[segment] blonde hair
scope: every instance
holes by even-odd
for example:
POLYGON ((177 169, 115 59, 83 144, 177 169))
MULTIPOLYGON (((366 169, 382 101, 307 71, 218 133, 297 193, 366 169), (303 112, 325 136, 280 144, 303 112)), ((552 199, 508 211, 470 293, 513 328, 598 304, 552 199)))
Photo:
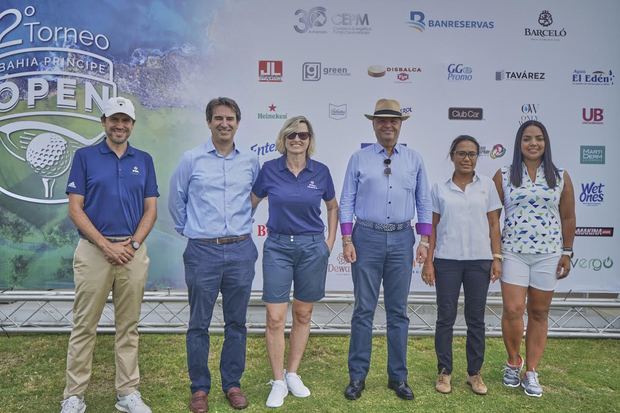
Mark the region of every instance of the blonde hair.
POLYGON ((285 144, 286 136, 292 133, 297 131, 297 127, 302 123, 306 124, 308 131, 310 135, 309 141, 309 145, 306 152, 306 156, 309 157, 314 153, 315 149, 315 137, 312 126, 310 122, 306 117, 302 116, 296 116, 286 120, 278 134, 276 141, 276 149, 282 154, 286 154, 286 148, 285 144))

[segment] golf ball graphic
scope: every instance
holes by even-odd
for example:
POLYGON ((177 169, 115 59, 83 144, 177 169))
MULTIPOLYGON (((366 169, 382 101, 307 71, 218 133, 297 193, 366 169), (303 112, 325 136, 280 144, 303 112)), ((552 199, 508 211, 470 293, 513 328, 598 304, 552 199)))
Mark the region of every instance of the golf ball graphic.
POLYGON ((26 160, 36 174, 44 178, 55 178, 65 173, 70 164, 71 160, 68 144, 64 138, 54 133, 41 133, 33 138, 27 147, 26 154, 26 160))

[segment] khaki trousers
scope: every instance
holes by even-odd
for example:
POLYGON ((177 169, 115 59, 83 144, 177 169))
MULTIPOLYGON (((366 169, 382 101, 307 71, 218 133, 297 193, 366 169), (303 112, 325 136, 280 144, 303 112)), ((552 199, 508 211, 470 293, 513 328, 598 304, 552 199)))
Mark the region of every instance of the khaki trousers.
POLYGON ((115 363, 116 367, 115 386, 118 396, 125 396, 137 390, 139 384, 138 351, 139 337, 137 328, 149 263, 145 243, 138 249, 132 261, 124 265, 113 265, 107 262, 101 250, 95 245, 81 238, 75 251, 73 264, 75 288, 75 299, 73 307, 73 327, 68 346, 67 357, 66 384, 64 391, 64 399, 74 395, 82 398, 89 383, 92 367, 92 360, 96 339, 96 329, 110 291, 113 295, 115 328, 115 363))

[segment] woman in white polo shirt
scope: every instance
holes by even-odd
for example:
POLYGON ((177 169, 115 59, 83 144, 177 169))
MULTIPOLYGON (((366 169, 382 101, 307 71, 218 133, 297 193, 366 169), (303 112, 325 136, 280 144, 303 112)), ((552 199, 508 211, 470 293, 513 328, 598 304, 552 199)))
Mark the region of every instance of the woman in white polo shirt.
POLYGON ((466 355, 467 359, 467 382, 475 394, 486 394, 487 390, 480 373, 483 364, 485 347, 485 323, 484 319, 487 293, 490 281, 496 281, 501 275, 501 266, 499 216, 502 205, 493 182, 489 177, 476 174, 475 169, 479 151, 479 145, 475 138, 467 135, 460 135, 452 142, 449 153, 450 158, 454 164, 454 171, 451 178, 442 183, 437 183, 432 187, 433 215, 433 228, 428 256, 422 270, 422 278, 425 283, 436 286, 437 306, 437 316, 435 338, 435 348, 438 364, 438 375, 435 388, 439 393, 451 393, 453 327, 456 319, 460 289, 463 285, 465 303, 464 311, 467 327, 466 355))

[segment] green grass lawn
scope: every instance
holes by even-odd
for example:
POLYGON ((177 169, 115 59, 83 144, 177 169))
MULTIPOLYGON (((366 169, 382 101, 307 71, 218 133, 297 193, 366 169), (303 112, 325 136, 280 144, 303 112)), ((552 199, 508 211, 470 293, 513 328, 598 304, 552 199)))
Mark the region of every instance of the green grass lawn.
MULTIPOLYGON (((348 402, 341 394, 348 381, 346 363, 349 337, 335 336, 312 336, 299 373, 313 393, 308 399, 297 399, 289 394, 283 407, 277 410, 283 412, 398 412, 405 411, 428 412, 620 412, 620 340, 550 339, 539 373, 545 392, 541 399, 526 397, 522 390, 505 388, 501 383, 501 368, 505 356, 502 339, 487 339, 486 363, 483 372, 490 393, 486 396, 475 396, 465 383, 464 338, 455 338, 455 363, 453 375, 453 392, 446 396, 434 391, 436 364, 432 338, 411 337, 409 344, 409 382, 416 396, 414 401, 401 401, 386 386, 386 337, 374 338, 372 364, 362 399, 348 402)), ((0 412, 59 412, 64 382, 65 357, 68 335, 28 335, 7 337, 3 335, 0 339, 0 412)), ((186 412, 189 394, 185 355, 185 337, 181 335, 141 335, 140 362, 142 380, 141 393, 154 412, 186 412)), ((93 365, 93 376, 86 396, 87 412, 114 412, 114 376, 113 335, 102 335, 98 339, 93 365)), ((270 388, 266 383, 271 379, 262 336, 251 336, 248 340, 247 366, 242 385, 250 400, 247 412, 274 411, 263 406, 270 388)), ((210 412, 232 412, 221 393, 218 367, 222 336, 213 336, 211 360, 213 383, 210 399, 210 412)))

